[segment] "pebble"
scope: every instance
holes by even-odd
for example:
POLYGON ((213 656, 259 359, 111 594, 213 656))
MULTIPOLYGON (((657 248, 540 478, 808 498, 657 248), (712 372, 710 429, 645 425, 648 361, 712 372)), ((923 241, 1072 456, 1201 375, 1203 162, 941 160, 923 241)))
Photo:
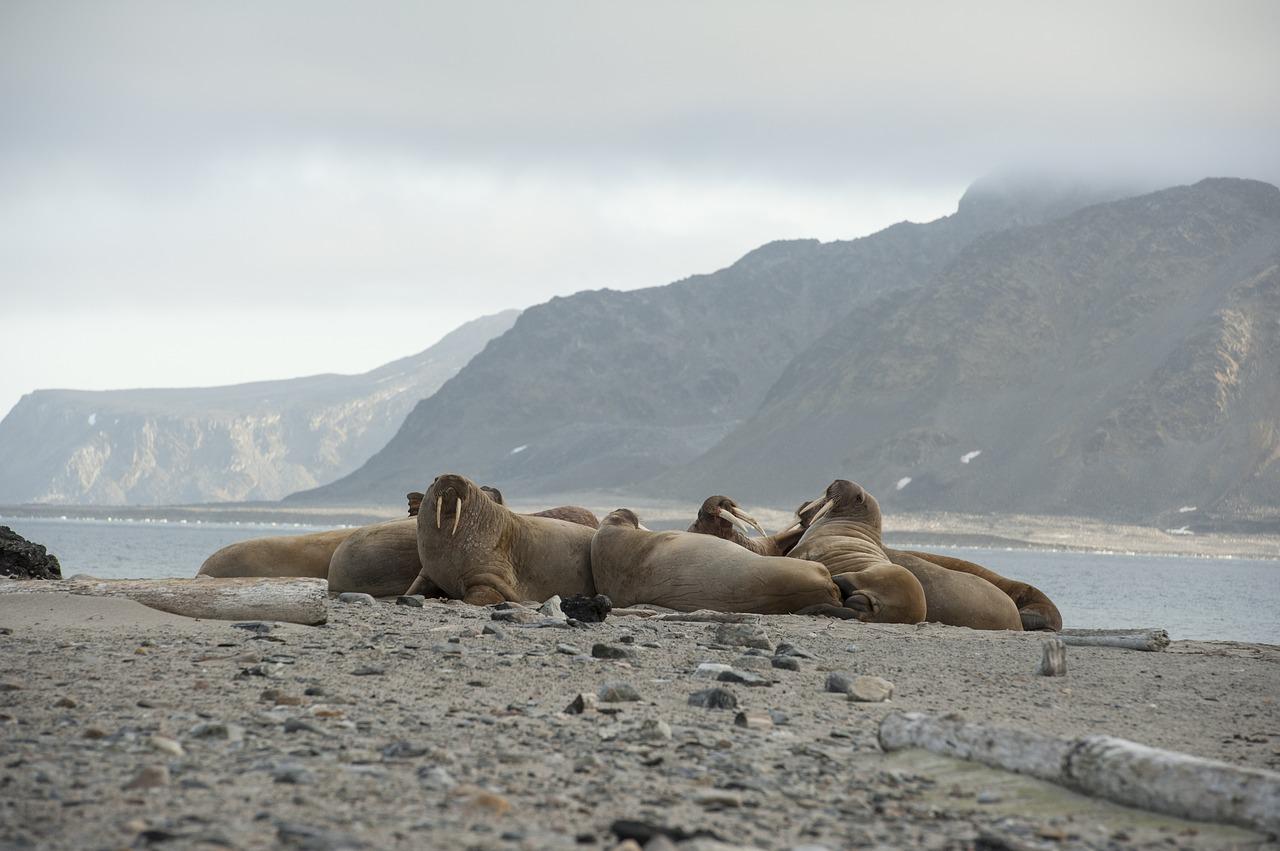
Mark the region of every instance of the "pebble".
POLYGON ((726 664, 709 662, 702 662, 696 669, 693 676, 698 679, 707 679, 714 680, 718 678, 720 674, 732 670, 732 666, 726 664))
POLYGON ((185 752, 179 742, 171 738, 157 734, 150 737, 149 743, 152 748, 158 751, 177 757, 183 756, 185 752))
POLYGON ((736 726, 748 729, 761 730, 767 730, 772 729, 774 725, 771 717, 768 713, 751 712, 743 711, 736 714, 734 721, 736 726))
POLYGON ((487 623, 481 630, 481 634, 484 635, 494 636, 495 638, 502 639, 506 638, 506 632, 496 626, 487 623))
POLYGON ((573 656, 582 655, 582 651, 575 646, 563 643, 556 644, 556 653, 573 656))
POLYGON ((123 790, 129 790, 146 789, 167 786, 170 782, 170 772, 166 765, 153 765, 142 768, 137 775, 122 787, 123 790))
POLYGON ((417 772, 418 779, 425 788, 436 790, 446 790, 455 786, 456 782, 446 769, 437 765, 421 766, 417 772))
POLYGON ((385 674, 385 669, 381 667, 369 665, 371 666, 362 666, 356 669, 351 672, 353 676, 376 676, 385 674))
POLYGON ((425 595, 399 595, 396 599, 396 605, 401 606, 419 608, 424 607, 425 601, 425 595))
POLYGON ((776 656, 795 657, 805 659, 815 659, 813 655, 801 649, 790 643, 784 642, 777 645, 774 652, 776 656))
POLYGON ((306 785, 314 782, 312 775, 305 767, 294 763, 282 763, 272 768, 271 772, 274 783, 294 785, 306 785))
POLYGON ((690 693, 687 705, 711 709, 736 709, 738 704, 736 696, 728 690, 720 688, 712 688, 690 693))
POLYGON ((351 604, 376 605, 376 601, 374 597, 369 594, 360 592, 343 592, 338 595, 338 601, 345 604, 351 604))
POLYGON ((58 708, 74 708, 78 706, 77 702, 72 698, 64 696, 60 698, 55 702, 54 706, 58 708))
POLYGON ((800 663, 798 658, 794 656, 775 656, 770 661, 773 668, 792 671, 800 671, 800 663))
POLYGON ((600 702, 620 702, 639 701, 641 697, 635 688, 626 682, 608 682, 599 687, 596 695, 600 702))
POLYGON ((856 678, 848 690, 849 700, 859 702, 882 702, 887 700, 893 695, 895 688, 892 682, 879 677, 863 675, 856 678))
POLYGON ((737 659, 736 658, 732 664, 734 668, 741 669, 763 671, 769 671, 772 667, 769 657, 759 656, 744 656, 737 659))
POLYGON ((579 693, 563 711, 567 714, 581 714, 589 710, 594 710, 598 709, 598 700, 596 694, 586 693, 579 693))
POLYGON ((719 625, 715 632, 715 642, 723 645, 753 647, 765 650, 772 650, 773 646, 764 627, 756 624, 745 624, 725 623, 719 625))
POLYGON ((646 742, 657 742, 668 741, 672 739, 672 730, 667 723, 659 719, 646 719, 636 727, 629 729, 619 737, 629 741, 646 742))
POLYGON ((428 752, 428 748, 403 741, 399 741, 386 746, 382 751, 382 756, 386 759, 410 759, 420 757, 424 755, 428 752))
POLYGON ((243 740, 244 734, 243 729, 237 725, 220 722, 206 722, 197 724, 190 729, 188 734, 191 738, 206 739, 220 739, 234 742, 243 740))
POLYGON ((725 790, 711 790, 695 795, 694 802, 705 807, 742 807, 742 797, 737 793, 725 790))
POLYGON ((592 646, 591 654, 594 658, 605 659, 628 659, 636 657, 636 652, 631 649, 603 643, 597 643, 592 646))
POLYGON ((852 681, 848 675, 838 672, 832 672, 827 675, 824 688, 826 692, 849 694, 852 685, 852 681))
POLYGON ((318 733, 322 732, 317 727, 301 719, 294 718, 290 718, 285 721, 283 729, 285 733, 305 732, 318 733))
POLYGON ((561 599, 559 595, 553 595, 539 607, 538 612, 545 617, 561 620, 565 620, 566 616, 561 607, 561 599))
POLYGON ((519 607, 495 611, 491 615, 491 620, 499 622, 526 624, 542 621, 543 616, 536 611, 519 607))
POLYGON ((731 668, 727 671, 722 672, 716 677, 717 681, 742 684, 753 687, 766 687, 772 685, 772 680, 747 671, 741 671, 731 668))
POLYGON ((234 628, 241 629, 255 633, 259 635, 264 635, 269 633, 273 630, 274 625, 269 623, 257 621, 251 621, 249 622, 238 622, 231 625, 234 628))

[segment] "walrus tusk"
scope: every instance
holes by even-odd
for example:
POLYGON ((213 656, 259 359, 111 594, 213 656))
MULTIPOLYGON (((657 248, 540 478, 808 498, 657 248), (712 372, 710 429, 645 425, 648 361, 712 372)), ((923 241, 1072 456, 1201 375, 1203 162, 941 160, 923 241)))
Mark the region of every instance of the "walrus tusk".
POLYGON ((457 498, 454 523, 451 532, 451 537, 456 534, 460 519, 463 507, 463 501, 461 497, 457 498))
POLYGON ((436 523, 437 529, 441 529, 441 514, 443 497, 441 495, 437 497, 436 512, 436 523))
POLYGON ((637 529, 644 531, 652 531, 652 530, 642 524, 637 524, 637 529))
POLYGON ((815 524, 834 506, 834 500, 828 499, 822 506, 809 522, 810 527, 815 524))
POLYGON ((803 525, 799 520, 790 526, 776 534, 780 536, 787 534, 798 528, 799 528, 803 525))
POLYGON ((806 503, 797 510, 796 515, 802 517, 805 512, 821 502, 825 498, 821 496, 806 503))
POLYGON ((404 592, 403 596, 410 596, 416 593, 425 581, 425 577, 423 573, 419 573, 409 588, 404 592))
POLYGON ((767 537, 767 533, 759 523, 752 517, 743 512, 738 507, 731 507, 730 512, 753 526, 761 535, 767 537))
POLYGON ((730 511, 724 508, 719 508, 717 511, 718 516, 727 521, 733 526, 745 534, 749 536, 752 530, 745 522, 730 511))

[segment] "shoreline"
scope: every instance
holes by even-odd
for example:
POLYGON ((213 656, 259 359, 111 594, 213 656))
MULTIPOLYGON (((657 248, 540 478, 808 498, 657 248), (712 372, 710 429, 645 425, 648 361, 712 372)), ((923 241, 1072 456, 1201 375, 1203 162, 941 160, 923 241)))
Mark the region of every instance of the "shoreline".
POLYGON ((786 615, 758 617, 766 650, 721 635, 718 624, 613 614, 605 623, 573 628, 494 621, 492 609, 430 599, 421 607, 330 603, 324 626, 265 625, 251 630, 157 613, 125 600, 50 594, 0 602, 0 752, 18 795, 0 798, 0 841, 59 850, 165 842, 176 847, 228 847, 618 849, 618 820, 714 835, 736 848, 969 847, 1096 849, 1120 847, 1275 847, 1250 830, 1166 817, 1086 798, 1041 781, 912 750, 886 754, 877 745, 878 722, 891 711, 954 712, 972 720, 1059 736, 1106 734, 1242 766, 1280 769, 1280 707, 1274 701, 1280 646, 1178 640, 1162 653, 1070 646, 1065 678, 1036 676, 1044 635, 944 627, 870 624, 786 615), (883 677, 895 686, 888 702, 858 703, 824 686, 832 673, 883 677), (621 689, 624 683, 635 699, 589 701, 585 712, 571 712, 576 695, 621 689), (703 708, 689 698, 709 688, 721 688, 734 709, 703 708), (697 669, 707 662, 749 675, 732 683, 705 678, 697 669), (784 643, 798 652, 785 667, 772 663, 784 643))
MULTIPOLYGON (((1185 534, 1151 527, 1066 516, 1022 515, 978 515, 944 512, 885 515, 884 539, 898 548, 938 546, 961 549, 999 549, 1221 559, 1280 560, 1280 536, 1236 533, 1185 534)), ((33 504, 16 506, 0 504, 0 523, 8 519, 88 520, 176 525, 228 524, 279 527, 295 526, 328 528, 365 525, 406 517, 405 511, 397 507, 363 506, 297 508, 272 504, 211 504, 168 506, 71 506, 33 504)), ((635 500, 634 504, 650 527, 658 530, 684 528, 696 513, 696 506, 635 500)), ((789 511, 746 506, 768 529, 783 529, 795 519, 789 511)), ((517 511, 532 511, 562 502, 551 497, 546 503, 513 502, 510 507, 517 511)), ((579 501, 601 516, 608 512, 598 497, 579 501)))

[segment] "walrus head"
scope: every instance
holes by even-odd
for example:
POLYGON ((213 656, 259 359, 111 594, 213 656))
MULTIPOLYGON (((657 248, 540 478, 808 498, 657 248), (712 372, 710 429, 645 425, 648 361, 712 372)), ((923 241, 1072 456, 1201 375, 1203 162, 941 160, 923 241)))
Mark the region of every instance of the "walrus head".
POLYGON ((495 487, 486 485, 480 487, 480 490, 487 494, 493 502, 499 505, 505 505, 504 498, 500 490, 495 487))
POLYGON ((707 498, 701 506, 694 523, 688 531, 711 535, 725 539, 733 539, 736 530, 749 537, 753 528, 763 536, 768 535, 760 524, 753 518, 744 512, 733 499, 722 495, 716 495, 707 498))
MULTIPOLYGON (((469 528, 481 526, 491 521, 486 519, 495 509, 491 503, 501 504, 501 493, 494 488, 478 486, 466 477, 456 474, 442 474, 436 478, 418 503, 426 508, 426 516, 419 510, 418 528, 420 532, 425 526, 429 534, 439 535, 450 541, 461 533, 464 537, 469 528)), ((405 594, 412 595, 429 581, 424 567, 405 594)))
POLYGON ((421 503, 425 495, 420 492, 408 492, 406 496, 408 504, 408 516, 413 517, 419 513, 421 503))
POLYGON ((650 531, 644 525, 640 523, 639 519, 635 512, 630 509, 620 508, 613 511, 609 514, 601 521, 600 526, 615 526, 630 527, 646 531, 650 531))
POLYGON ((880 508, 876 499, 858 484, 847 480, 837 479, 828 486, 823 496, 804 504, 797 509, 796 513, 805 529, 813 526, 828 514, 833 518, 861 523, 879 533, 882 521, 880 508))

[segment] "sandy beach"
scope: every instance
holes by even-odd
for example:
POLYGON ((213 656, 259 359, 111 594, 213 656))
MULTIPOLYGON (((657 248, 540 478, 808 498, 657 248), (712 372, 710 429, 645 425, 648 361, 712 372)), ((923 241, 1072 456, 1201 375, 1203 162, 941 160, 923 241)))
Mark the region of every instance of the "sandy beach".
POLYGON ((45 594, 0 596, 0 785, 0 848, 617 848, 624 837, 663 827, 674 839, 651 839, 648 846, 780 848, 1277 848, 1275 841, 1239 828, 1179 821, 1079 796, 1047 783, 915 751, 883 754, 876 743, 877 722, 892 709, 944 714, 1066 736, 1104 733, 1243 766, 1280 770, 1280 646, 1178 641, 1162 653, 1071 646, 1066 678, 1037 676, 1042 634, 984 633, 936 625, 890 626, 792 616, 760 618, 770 649, 722 644, 715 625, 614 615, 605 624, 550 628, 495 621, 492 609, 428 600, 424 607, 333 602, 324 626, 264 625, 253 629, 162 614, 127 600, 45 594), (890 701, 864 704, 825 689, 830 673, 877 676, 894 683, 890 701), (708 681, 696 672, 704 662, 728 664, 756 683, 708 681), (715 687, 729 693, 736 709, 691 706, 689 696, 715 687), (565 712, 580 693, 633 700, 601 700, 578 715, 565 712), (771 661, 781 644, 793 645, 784 668, 771 661))

